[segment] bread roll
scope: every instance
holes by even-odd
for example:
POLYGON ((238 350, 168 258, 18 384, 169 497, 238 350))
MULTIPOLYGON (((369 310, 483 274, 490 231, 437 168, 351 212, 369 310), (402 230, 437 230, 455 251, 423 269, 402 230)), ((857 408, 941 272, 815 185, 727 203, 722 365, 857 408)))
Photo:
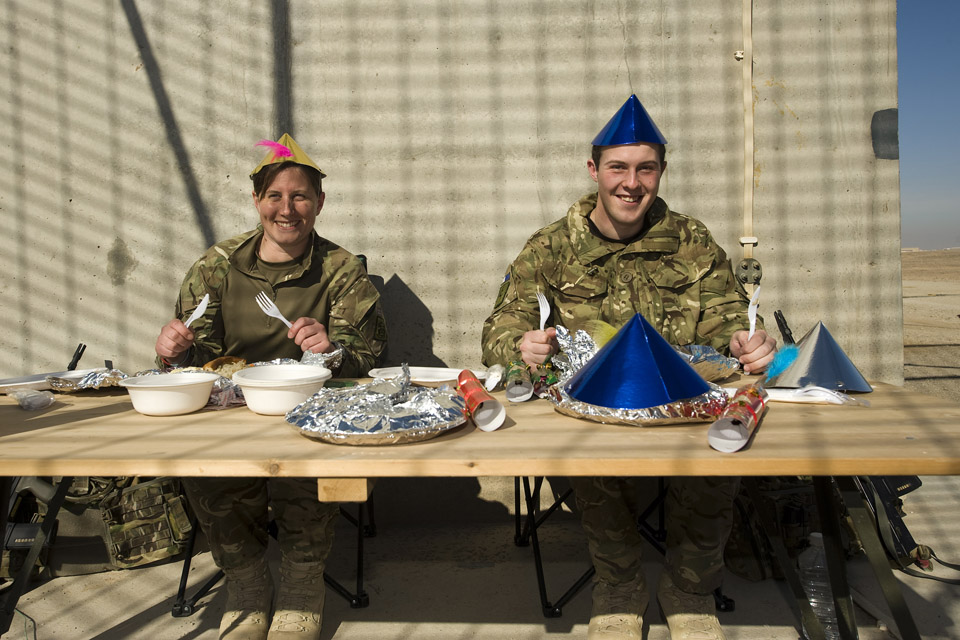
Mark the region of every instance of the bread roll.
POLYGON ((247 363, 244 359, 232 356, 223 356, 210 361, 203 366, 204 370, 215 372, 222 376, 229 378, 237 371, 245 367, 247 363))

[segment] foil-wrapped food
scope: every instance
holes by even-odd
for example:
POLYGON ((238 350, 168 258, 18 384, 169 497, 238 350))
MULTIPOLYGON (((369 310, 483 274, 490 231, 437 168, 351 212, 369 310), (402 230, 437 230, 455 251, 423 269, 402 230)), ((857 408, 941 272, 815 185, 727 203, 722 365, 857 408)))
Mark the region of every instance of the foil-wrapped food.
MULTIPOLYGON (((623 409, 594 405, 576 400, 567 393, 565 388, 570 379, 599 351, 593 339, 587 332, 580 330, 572 334, 564 327, 556 326, 557 339, 562 351, 552 359, 553 365, 559 372, 559 382, 550 388, 548 397, 558 412, 575 417, 606 423, 618 423, 637 426, 649 426, 700 421, 712 421, 721 415, 728 402, 728 396, 722 389, 711 383, 708 391, 695 397, 643 409, 623 409)), ((705 361, 709 360, 709 355, 705 352, 701 356, 705 361)))
POLYGON ((715 382, 729 377, 739 370, 740 364, 737 359, 720 354, 715 348, 709 346, 692 344, 683 346, 675 346, 674 348, 691 366, 699 375, 709 382, 715 382))
POLYGON ((709 391, 696 397, 644 409, 619 409, 594 405, 578 401, 572 398, 565 392, 563 382, 551 387, 550 399, 558 412, 575 417, 587 419, 603 423, 619 423, 637 426, 652 426, 676 423, 705 422, 716 420, 723 412, 728 402, 726 391, 713 385, 709 391))
POLYGON ((70 376, 48 376, 44 379, 53 390, 66 393, 92 389, 119 386, 119 382, 129 376, 118 369, 98 368, 90 371, 80 377, 70 376))
POLYGON ((360 445, 381 445, 417 442, 435 437, 465 423, 465 403, 462 396, 454 389, 445 385, 438 388, 414 386, 410 383, 408 367, 403 364, 403 374, 388 380, 376 379, 372 382, 351 387, 339 388, 326 387, 286 414, 286 420, 299 428, 304 436, 335 444, 360 445))
POLYGON ((342 363, 344 350, 342 346, 334 342, 335 347, 334 351, 327 353, 314 353, 308 350, 303 353, 300 363, 308 365, 321 366, 333 371, 338 370, 342 363))

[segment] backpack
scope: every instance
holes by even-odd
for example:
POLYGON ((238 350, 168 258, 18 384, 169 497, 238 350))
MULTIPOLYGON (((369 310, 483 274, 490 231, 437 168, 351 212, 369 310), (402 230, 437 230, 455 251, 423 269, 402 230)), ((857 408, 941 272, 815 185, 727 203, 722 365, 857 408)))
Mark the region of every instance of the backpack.
MULTIPOLYGON (((42 553, 32 575, 36 577, 43 568, 49 576, 76 575, 131 568, 174 558, 186 549, 192 528, 189 509, 179 478, 165 477, 148 478, 130 477, 76 477, 57 516, 57 522, 48 547, 42 553)), ((24 490, 23 486, 32 487, 37 493, 44 494, 43 485, 53 487, 42 478, 19 479, 15 502, 10 521, 18 523, 39 523, 47 511, 45 502, 24 490)), ((29 546, 29 541, 19 549, 15 539, 30 536, 8 536, 0 569, 0 577, 12 577, 22 564, 29 546)))

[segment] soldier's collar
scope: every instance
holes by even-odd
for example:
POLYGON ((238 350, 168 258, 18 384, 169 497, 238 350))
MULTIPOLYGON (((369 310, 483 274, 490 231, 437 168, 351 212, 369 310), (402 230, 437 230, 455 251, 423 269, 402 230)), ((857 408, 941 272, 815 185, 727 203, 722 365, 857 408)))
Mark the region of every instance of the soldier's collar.
POLYGON ((648 213, 648 221, 645 233, 630 245, 631 250, 639 252, 651 252, 667 254, 677 253, 680 247, 680 234, 675 225, 670 223, 669 209, 665 202, 658 197, 648 213))
POLYGON ((647 213, 647 220, 640 236, 626 245, 601 239, 591 231, 588 217, 596 206, 599 195, 595 192, 584 196, 571 207, 568 217, 571 227, 571 240, 579 260, 585 265, 613 253, 622 251, 641 253, 651 252, 669 254, 675 253, 680 249, 680 233, 668 223, 669 208, 661 198, 657 198, 647 213))
MULTIPOLYGON (((257 267, 259 244, 263 237, 262 225, 258 225, 256 233, 242 243, 230 257, 230 261, 233 266, 247 275, 263 277, 257 267)), ((320 241, 320 237, 315 229, 311 232, 312 240, 308 245, 300 265, 301 269, 292 276, 299 277, 310 270, 315 249, 320 241)))
POLYGON ((581 197, 568 211, 568 222, 570 229, 571 244, 579 260, 584 264, 588 264, 618 250, 613 243, 604 242, 590 231, 588 217, 595 207, 598 199, 598 194, 594 192, 581 197))

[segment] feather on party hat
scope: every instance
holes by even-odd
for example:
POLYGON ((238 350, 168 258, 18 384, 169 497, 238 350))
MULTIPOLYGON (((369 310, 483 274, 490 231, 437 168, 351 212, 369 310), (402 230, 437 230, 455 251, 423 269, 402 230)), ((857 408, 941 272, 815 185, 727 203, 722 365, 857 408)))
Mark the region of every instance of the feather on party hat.
POLYGON ((259 141, 255 146, 262 146, 267 148, 267 153, 261 162, 250 174, 251 178, 266 166, 284 162, 292 162, 310 167, 318 171, 323 179, 327 176, 302 149, 289 134, 284 133, 276 142, 264 139, 259 141))

